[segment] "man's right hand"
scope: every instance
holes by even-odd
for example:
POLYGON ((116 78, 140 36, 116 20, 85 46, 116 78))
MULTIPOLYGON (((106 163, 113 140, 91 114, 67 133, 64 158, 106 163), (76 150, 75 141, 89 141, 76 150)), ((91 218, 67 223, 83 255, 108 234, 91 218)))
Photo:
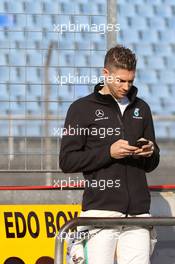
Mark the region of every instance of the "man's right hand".
POLYGON ((129 145, 129 142, 125 140, 120 139, 120 140, 117 141, 112 144, 110 148, 110 153, 111 157, 116 158, 114 159, 119 159, 124 158, 130 155, 134 155, 135 151, 139 149, 138 147, 133 146, 129 145))

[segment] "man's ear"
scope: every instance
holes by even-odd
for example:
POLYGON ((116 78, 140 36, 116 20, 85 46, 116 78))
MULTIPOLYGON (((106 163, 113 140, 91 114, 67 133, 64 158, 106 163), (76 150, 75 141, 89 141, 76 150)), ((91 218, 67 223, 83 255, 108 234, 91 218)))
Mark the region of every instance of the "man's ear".
POLYGON ((108 77, 109 75, 109 70, 107 68, 103 68, 102 72, 105 77, 108 77))

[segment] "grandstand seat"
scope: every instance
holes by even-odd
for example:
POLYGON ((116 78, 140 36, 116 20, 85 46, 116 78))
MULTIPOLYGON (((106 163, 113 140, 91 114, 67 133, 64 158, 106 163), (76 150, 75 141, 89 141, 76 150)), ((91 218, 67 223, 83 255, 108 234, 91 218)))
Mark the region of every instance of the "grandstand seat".
POLYGON ((22 102, 11 101, 8 108, 7 109, 8 112, 14 115, 21 115, 23 114, 24 116, 25 112, 25 104, 26 103, 22 102))
POLYGON ((120 28, 124 29, 122 30, 127 30, 128 28, 128 20, 120 15, 121 14, 118 14, 117 21, 118 24, 120 24, 120 28))
POLYGON ((10 73, 10 69, 6 66, 0 66, 0 81, 1 83, 8 82, 9 81, 10 73))
POLYGON ((13 14, 13 29, 17 30, 15 31, 20 31, 24 30, 24 26, 26 29, 27 23, 27 18, 26 14, 19 13, 17 14, 13 14))
POLYGON ((166 57, 166 69, 171 69, 175 70, 175 61, 174 57, 170 56, 166 57))
POLYGON ((37 101, 42 96, 44 95, 44 85, 38 84, 39 85, 31 84, 29 85, 27 85, 25 95, 27 100, 37 101))
POLYGON ((79 85, 75 85, 75 99, 83 97, 89 94, 89 89, 88 85, 84 85, 80 84, 79 85))
POLYGON ((25 3, 25 12, 29 14, 41 14, 42 12, 42 1, 38 0, 36 1, 26 0, 25 3))
POLYGON ((144 83, 147 84, 152 84, 157 83, 157 79, 156 74, 154 71, 150 70, 138 70, 138 75, 139 81, 144 83))
POLYGON ((150 44, 153 43, 157 43, 158 41, 158 36, 157 31, 153 30, 146 30, 141 32, 142 34, 140 39, 139 40, 140 43, 150 44))
POLYGON ((175 114, 175 109, 174 98, 171 97, 167 98, 163 97, 165 98, 162 98, 162 103, 164 108, 164 112, 168 114, 173 115, 175 114))
MULTIPOLYGON (((24 83, 26 81, 25 76, 25 68, 23 67, 11 67, 10 72, 9 79, 11 83, 24 83)), ((30 77, 31 78, 33 78, 32 74, 30 77)))
POLYGON ((9 95, 7 91, 6 84, 2 83, 4 84, 1 84, 0 95, 0 103, 4 100, 9 100, 9 95))
POLYGON ((144 44, 136 43, 135 45, 135 49, 136 53, 138 56, 140 55, 144 56, 142 55, 146 55, 149 56, 153 54, 153 50, 151 45, 149 44, 144 44))
POLYGON ((42 107, 39 106, 38 102, 34 101, 30 102, 31 101, 27 101, 25 107, 26 113, 31 114, 38 114, 38 115, 44 112, 42 110, 42 107))
POLYGON ((155 84, 151 85, 151 93, 150 97, 151 96, 154 98, 170 98, 171 96, 170 92, 167 86, 166 85, 162 85, 162 83, 158 83, 160 84, 155 84))
POLYGON ((13 13, 23 13, 24 9, 23 11, 23 7, 22 2, 6 0, 6 5, 7 9, 6 12, 13 13))
POLYGON ((31 83, 39 84, 44 80, 41 80, 37 70, 37 67, 27 67, 26 72, 26 80, 24 81, 28 81, 26 82, 31 83))
POLYGON ((157 56, 157 55, 160 56, 166 56, 170 55, 171 57, 172 53, 170 45, 168 45, 164 43, 165 44, 159 43, 155 43, 154 46, 154 55, 157 56))
MULTIPOLYGON (((9 133, 9 123, 5 121, 6 122, 2 121, 0 123, 0 138, 3 137, 7 137, 9 133)), ((1 110, 1 106, 0 108, 1 110)))
POLYGON ((165 122, 155 121, 154 124, 155 128, 155 132, 156 136, 158 139, 167 138, 168 134, 167 136, 167 131, 165 122))
POLYGON ((138 95, 142 98, 146 100, 147 100, 147 97, 148 99, 151 95, 149 88, 149 86, 145 84, 141 83, 140 84, 137 80, 135 83, 134 81, 134 85, 138 88, 138 95))
POLYGON ((137 61, 137 68, 140 69, 145 69, 145 65, 144 58, 140 56, 137 61))
POLYGON ((155 16, 154 17, 150 17, 148 20, 149 27, 154 29, 157 30, 161 30, 159 29, 164 30, 165 28, 165 19, 161 17, 155 16))
POLYGON ((167 70, 167 71, 164 70, 160 70, 160 77, 159 81, 163 84, 174 84, 174 80, 175 72, 171 70, 167 70))
POLYGON ((118 7, 119 12, 122 17, 134 17, 136 16, 135 5, 127 3, 123 4, 120 4, 118 7), (129 13, 128 11, 129 9, 129 13))
POLYGON ((66 101, 73 100, 74 96, 74 92, 73 85, 62 85, 61 87, 61 85, 57 88, 59 97, 61 97, 64 102, 64 100, 66 101))
POLYGON ((156 5, 155 8, 155 15, 162 17, 171 17, 172 13, 171 6, 169 5, 156 5))
POLYGON ((160 40, 162 44, 165 43, 166 45, 170 43, 173 44, 174 44, 175 39, 174 36, 174 30, 170 30, 166 29, 165 31, 160 31, 160 40))
POLYGON ((16 100, 14 101, 21 100, 25 100, 26 91, 25 84, 10 84, 9 87, 9 96, 10 100, 16 100))
POLYGON ((136 11, 135 15, 138 15, 142 17, 153 17, 155 16, 153 6, 150 2, 149 4, 141 4, 137 5, 136 11))
POLYGON ((39 66, 43 65, 43 58, 42 54, 38 51, 34 50, 27 50, 26 55, 27 59, 26 64, 27 62, 27 66, 39 66))
POLYGON ((130 43, 135 43, 139 42, 139 40, 138 31, 133 29, 134 30, 127 29, 129 30, 123 31, 124 30, 119 31, 118 36, 122 41, 123 42, 127 44, 130 43))
POLYGON ((26 64, 26 57, 25 50, 10 50, 9 57, 9 65, 14 66, 25 66, 26 64))
POLYGON ((141 30, 146 30, 148 28, 145 17, 137 16, 138 17, 134 16, 136 17, 131 17, 130 20, 130 25, 132 31, 132 29, 141 30))
POLYGON ((26 124, 26 137, 40 137, 42 136, 41 132, 42 132, 40 128, 41 127, 39 121, 28 121, 26 124))
POLYGON ((60 13, 59 5, 57 1, 52 1, 48 0, 46 1, 47 0, 43 1, 43 13, 46 14, 56 14, 60 13))
POLYGON ((152 57, 147 57, 147 67, 150 69, 164 69, 165 67, 164 62, 162 58, 163 57, 159 57, 151 56, 152 57))

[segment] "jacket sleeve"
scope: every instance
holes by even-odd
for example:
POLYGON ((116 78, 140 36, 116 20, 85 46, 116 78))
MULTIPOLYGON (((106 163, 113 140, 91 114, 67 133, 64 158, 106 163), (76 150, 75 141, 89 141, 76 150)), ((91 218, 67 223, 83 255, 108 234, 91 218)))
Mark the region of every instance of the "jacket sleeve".
POLYGON ((81 112, 81 108, 74 102, 70 107, 67 114, 64 127, 64 134, 62 138, 61 143, 59 159, 59 166, 63 172, 86 172, 99 169, 106 166, 112 162, 112 158, 110 155, 110 144, 97 147, 94 147, 94 149, 87 149, 86 146, 87 134, 83 133, 79 133, 81 128, 82 130, 86 128, 83 116, 81 112), (76 128, 79 128, 78 133, 76 128))
POLYGON ((151 111, 148 105, 147 107, 146 116, 144 124, 144 138, 150 140, 154 143, 154 151, 152 155, 150 157, 144 158, 144 168, 146 172, 150 172, 152 171, 158 166, 160 157, 159 153, 160 151, 155 139, 155 133, 154 128, 151 111))

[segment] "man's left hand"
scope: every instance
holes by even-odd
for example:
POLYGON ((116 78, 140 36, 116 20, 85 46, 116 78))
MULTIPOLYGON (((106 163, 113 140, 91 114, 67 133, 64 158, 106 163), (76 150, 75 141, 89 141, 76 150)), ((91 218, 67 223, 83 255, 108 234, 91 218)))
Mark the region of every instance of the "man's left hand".
MULTIPOLYGON (((150 157, 153 153, 154 151, 154 143, 151 141, 150 140, 148 144, 143 146, 134 152, 134 156, 150 157)), ((139 140, 147 140, 143 138, 142 138, 139 140)))

